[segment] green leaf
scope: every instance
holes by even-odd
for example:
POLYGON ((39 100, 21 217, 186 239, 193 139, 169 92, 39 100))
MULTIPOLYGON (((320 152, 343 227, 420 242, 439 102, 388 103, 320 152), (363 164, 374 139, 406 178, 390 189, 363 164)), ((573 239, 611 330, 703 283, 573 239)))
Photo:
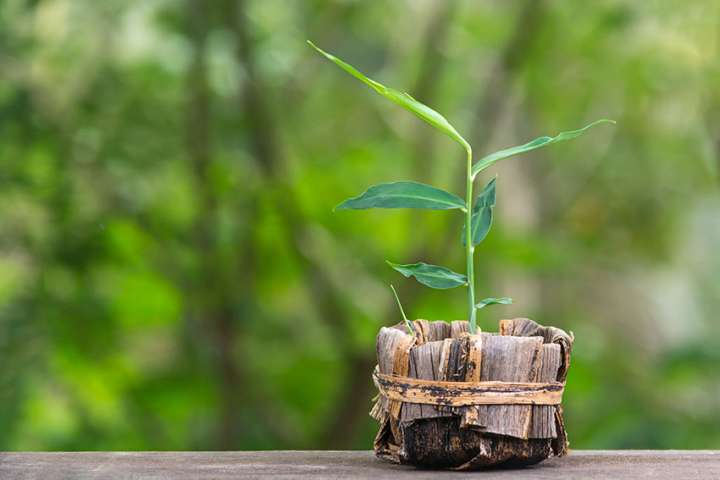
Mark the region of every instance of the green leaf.
POLYGON ((459 209, 465 210, 465 203, 460 197, 440 189, 422 183, 407 181, 400 182, 386 183, 372 186, 359 196, 346 200, 334 208, 337 209, 399 208, 432 209, 436 210, 459 209))
POLYGON ((390 266, 408 278, 414 276, 418 282, 429 287, 437 289, 447 289, 465 285, 467 284, 467 280, 466 276, 452 271, 444 267, 428 264, 421 262, 413 264, 397 264, 387 261, 390 266))
POLYGON ((507 305, 513 303, 512 299, 508 297, 492 298, 493 297, 484 299, 476 304, 476 308, 479 309, 483 308, 488 305, 499 304, 503 304, 507 305))
POLYGON ((554 137, 544 136, 522 145, 498 151, 482 158, 472 166, 472 172, 473 178, 481 171, 487 168, 500 160, 562 141, 569 140, 578 137, 593 126, 603 123, 608 123, 615 124, 615 121, 606 119, 600 119, 580 129, 560 133, 554 137))
POLYGON ((447 135, 462 145, 468 151, 472 150, 470 145, 442 115, 431 108, 416 100, 407 93, 403 92, 387 87, 376 81, 369 78, 352 66, 333 55, 321 49, 308 40, 307 43, 321 54, 351 75, 368 85, 378 93, 388 99, 410 111, 415 115, 447 135))
MULTIPOLYGON (((472 226, 472 239, 473 245, 477 245, 483 241, 489 232, 491 228, 493 217, 493 208, 495 204, 495 188, 496 180, 494 177, 484 188, 482 192, 478 195, 473 208, 471 224, 472 226)), ((462 244, 465 245, 465 230, 463 225, 462 238, 462 244)))

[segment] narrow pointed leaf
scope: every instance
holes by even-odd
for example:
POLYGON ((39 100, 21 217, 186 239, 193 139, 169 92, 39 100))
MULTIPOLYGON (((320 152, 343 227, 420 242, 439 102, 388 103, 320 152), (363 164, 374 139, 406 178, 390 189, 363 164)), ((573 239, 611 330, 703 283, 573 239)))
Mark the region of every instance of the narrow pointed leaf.
POLYGON ((441 266, 432 265, 421 262, 413 264, 397 264, 387 261, 390 266, 408 278, 412 276, 420 283, 429 287, 437 289, 447 289, 465 285, 467 284, 467 279, 465 275, 460 274, 441 266))
POLYGON ((479 309, 483 308, 488 305, 499 304, 505 304, 505 305, 513 303, 512 299, 508 297, 492 298, 493 297, 484 299, 475 305, 478 310, 479 309))
POLYGON ((393 285, 390 283, 390 287, 394 296, 403 319, 410 334, 412 335, 416 332, 413 324, 407 317, 401 303, 398 295, 393 285))
POLYGON ((600 119, 580 129, 560 133, 554 137, 546 136, 540 137, 523 145, 513 147, 496 152, 484 157, 472 166, 472 173, 473 177, 483 170, 500 160, 556 143, 562 141, 573 139, 581 135, 594 126, 603 123, 608 123, 615 124, 615 121, 606 119, 600 119))
POLYGON ((449 192, 422 183, 407 181, 400 182, 386 183, 372 186, 359 196, 346 200, 336 207, 336 209, 400 208, 431 209, 437 210, 458 209, 465 209, 465 203, 461 198, 449 192))
POLYGON ((352 66, 335 56, 321 49, 308 40, 308 44, 321 54, 351 75, 368 85, 378 93, 388 99, 410 111, 415 115, 447 135, 462 145, 466 150, 470 150, 470 145, 442 115, 426 105, 416 100, 407 93, 403 92, 387 87, 380 83, 369 78, 352 66))
MULTIPOLYGON (((485 187, 477 198, 473 208, 472 218, 471 222, 472 228, 472 237, 473 245, 477 245, 483 241, 491 229, 493 217, 493 208, 495 204, 495 188, 496 180, 494 177, 485 187)), ((463 226, 462 239, 462 244, 465 245, 465 232, 463 226)))

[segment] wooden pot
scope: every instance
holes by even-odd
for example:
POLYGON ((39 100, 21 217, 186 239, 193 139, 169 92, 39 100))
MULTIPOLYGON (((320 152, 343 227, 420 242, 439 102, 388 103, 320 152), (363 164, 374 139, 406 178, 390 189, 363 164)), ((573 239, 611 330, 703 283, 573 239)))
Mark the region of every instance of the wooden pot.
POLYGON ((414 321, 415 335, 411 335, 403 323, 390 328, 383 327, 377 337, 377 367, 373 377, 380 393, 371 414, 381 424, 373 446, 378 456, 394 462, 428 468, 477 469, 494 466, 521 466, 535 464, 551 456, 563 456, 568 447, 560 401, 568 369, 573 336, 553 327, 543 327, 531 320, 520 318, 500 321, 500 333, 469 334, 467 321, 443 322, 414 321))

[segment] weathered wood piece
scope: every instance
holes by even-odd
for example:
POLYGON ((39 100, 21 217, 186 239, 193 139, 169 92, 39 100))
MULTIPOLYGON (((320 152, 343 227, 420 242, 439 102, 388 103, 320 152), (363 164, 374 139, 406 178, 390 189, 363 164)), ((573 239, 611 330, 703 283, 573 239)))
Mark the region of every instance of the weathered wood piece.
MULTIPOLYGON (((408 361, 411 346, 414 344, 414 339, 408 335, 398 330, 383 327, 378 335, 377 342, 377 358, 379 371, 384 374, 391 374, 403 376, 407 375, 408 361)), ((381 397, 380 401, 386 410, 390 409, 399 411, 401 404, 390 402, 393 407, 389 407, 387 399, 381 397)))
MULTIPOLYGON (((557 438, 557 432, 555 422, 555 408, 550 406, 539 406, 532 406, 532 422, 529 433, 529 438, 557 438)), ((561 350, 559 345, 545 343, 542 350, 540 371, 538 381, 543 382, 548 382, 556 380, 560 365, 561 350)))
MULTIPOLYGON (((431 341, 422 345, 415 346, 410 352, 410 357, 408 377, 411 378, 429 380, 443 380, 440 377, 440 364, 443 342, 441 341, 431 341)), ((446 415, 444 411, 436 406, 418 403, 404 403, 400 417, 401 421, 406 422, 412 421, 419 418, 432 418, 446 415)))
MULTIPOLYGON (((379 367, 375 380, 382 395, 372 414, 382 423, 375 445, 377 455, 396 462, 436 468, 474 469, 497 465, 529 465, 566 452, 567 444, 559 402, 569 363, 572 336, 556 328, 540 326, 527 318, 501 321, 500 335, 485 333, 472 336, 467 333, 467 322, 440 322, 416 321, 414 338, 397 325, 394 331, 406 337, 404 345, 409 345, 406 380, 396 374, 384 374, 388 369, 379 367), (399 415, 390 412, 389 406, 400 404, 399 415)), ((391 343, 379 337, 377 342, 391 343)))
MULTIPOLYGON (((542 336, 546 344, 558 345, 559 349, 559 366, 555 379, 562 382, 566 380, 570 364, 570 358, 572 346, 574 339, 572 332, 569 334, 556 327, 544 327, 527 318, 518 318, 510 320, 501 320, 499 327, 501 335, 526 336, 542 336)), ((554 418, 553 439, 552 446, 556 455, 563 455, 569 447, 562 411, 562 406, 557 406, 552 414, 554 418)))
MULTIPOLYGON (((386 328, 382 327, 377 338, 377 348, 378 370, 383 374, 404 376, 408 375, 410 349, 416 343, 416 338, 397 328, 386 328)), ((399 446, 393 439, 401 435, 397 421, 390 421, 390 419, 397 419, 401 410, 402 402, 396 401, 380 396, 371 411, 371 416, 380 422, 381 426, 374 442, 374 448, 379 456, 387 456, 391 458, 398 454, 399 446)))
MULTIPOLYGON (((481 380, 486 381, 519 382, 537 382, 540 369, 540 357, 542 350, 543 339, 539 337, 489 336, 483 338, 481 380)), ((531 422, 532 406, 516 405, 481 405, 478 410, 478 424, 483 426, 485 432, 525 439, 529 437, 531 422)))
POLYGON ((469 326, 467 321, 451 321, 451 338, 460 338, 464 333, 468 333, 469 326))
POLYGON ((529 319, 525 318, 518 318, 510 320, 500 320, 500 335, 506 335, 527 337, 532 336, 542 336, 545 343, 549 343, 558 344, 561 348, 561 363, 557 378, 558 381, 565 381, 569 367, 571 350, 574 339, 572 332, 569 334, 558 328, 554 327, 544 327, 529 319))

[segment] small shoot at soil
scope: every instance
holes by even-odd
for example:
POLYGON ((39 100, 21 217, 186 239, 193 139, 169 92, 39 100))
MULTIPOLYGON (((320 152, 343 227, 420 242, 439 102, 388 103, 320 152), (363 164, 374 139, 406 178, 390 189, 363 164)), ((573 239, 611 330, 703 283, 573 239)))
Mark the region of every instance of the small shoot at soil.
MULTIPOLYGON (((466 188, 464 200, 453 193, 428 185, 411 181, 404 181, 374 185, 361 194, 343 202, 335 209, 403 208, 441 210, 460 210, 465 218, 461 240, 465 255, 465 274, 455 272, 445 267, 421 262, 402 264, 387 262, 391 267, 406 277, 413 277, 422 284, 434 289, 447 289, 462 286, 467 287, 467 302, 469 329, 471 334, 477 333, 476 311, 489 305, 513 303, 510 298, 487 298, 476 304, 475 291, 474 248, 489 234, 492 223, 495 198, 496 178, 491 179, 475 199, 473 193, 474 179, 484 170, 501 160, 560 142, 578 137, 594 126, 605 123, 615 124, 614 120, 600 119, 576 130, 562 132, 553 137, 543 136, 521 145, 504 149, 485 156, 474 164, 472 146, 450 123, 444 116, 405 93, 386 86, 366 76, 354 67, 335 56, 321 49, 308 40, 308 44, 323 56, 382 96, 408 110, 458 143, 464 149, 466 162, 466 188)), ((405 321, 412 332, 412 326, 400 306, 405 321)), ((395 289, 391 286, 396 299, 400 305, 395 289)))
POLYGON ((390 286, 402 316, 410 334, 413 335, 415 334, 415 329, 412 323, 407 317, 405 313, 397 293, 393 285, 391 283, 390 286))

